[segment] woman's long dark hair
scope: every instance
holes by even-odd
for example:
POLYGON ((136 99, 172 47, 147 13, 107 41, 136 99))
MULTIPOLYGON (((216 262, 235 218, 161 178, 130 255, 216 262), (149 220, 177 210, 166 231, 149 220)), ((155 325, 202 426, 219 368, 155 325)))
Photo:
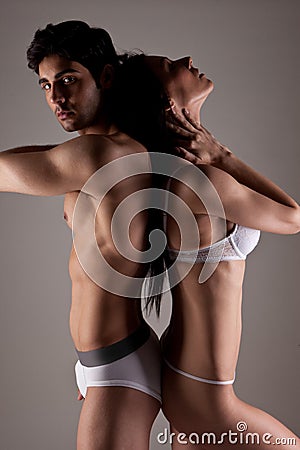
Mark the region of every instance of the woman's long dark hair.
MULTIPOLYGON (((146 65, 144 60, 145 54, 131 55, 127 54, 120 58, 121 62, 117 73, 114 91, 114 120, 120 129, 145 146, 149 152, 154 152, 169 153, 166 137, 165 116, 165 109, 168 104, 167 99, 161 85, 149 68, 146 65)), ((146 281, 147 292, 146 299, 146 310, 148 314, 154 306, 158 317, 160 312, 163 282, 163 276, 158 277, 153 282, 153 277, 164 273, 166 268, 165 251, 159 257, 151 262, 146 281)), ((147 236, 153 231, 158 229, 164 232, 162 211, 155 209, 150 209, 149 214, 147 236)), ((165 181, 165 177, 158 174, 152 174, 152 186, 156 188, 164 189, 165 181)))

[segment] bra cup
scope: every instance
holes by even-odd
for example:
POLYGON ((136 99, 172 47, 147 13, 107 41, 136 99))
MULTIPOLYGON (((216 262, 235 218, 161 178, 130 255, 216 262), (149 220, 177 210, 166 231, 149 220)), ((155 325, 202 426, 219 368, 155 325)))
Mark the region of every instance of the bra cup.
POLYGON ((210 262, 215 263, 219 261, 234 260, 245 260, 247 255, 256 247, 260 237, 260 231, 237 224, 232 232, 226 237, 220 241, 216 242, 210 246, 201 249, 185 251, 180 251, 168 248, 168 253, 171 260, 176 260, 186 262, 193 261, 196 256, 196 262, 210 262))
POLYGON ((251 252, 252 252, 258 243, 260 236, 260 231, 258 230, 242 226, 239 226, 237 231, 234 237, 234 243, 238 249, 242 254, 246 256, 251 252))

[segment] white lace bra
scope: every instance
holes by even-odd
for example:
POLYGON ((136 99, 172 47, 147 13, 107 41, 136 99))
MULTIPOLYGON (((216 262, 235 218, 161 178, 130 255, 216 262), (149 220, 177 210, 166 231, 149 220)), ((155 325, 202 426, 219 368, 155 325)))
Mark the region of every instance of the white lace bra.
POLYGON ((260 237, 260 231, 255 229, 250 228, 236 224, 234 228, 230 234, 221 240, 216 242, 209 246, 200 249, 190 250, 176 250, 168 247, 167 249, 170 259, 186 262, 210 262, 214 263, 219 261, 236 260, 245 260, 247 255, 256 247, 260 237))

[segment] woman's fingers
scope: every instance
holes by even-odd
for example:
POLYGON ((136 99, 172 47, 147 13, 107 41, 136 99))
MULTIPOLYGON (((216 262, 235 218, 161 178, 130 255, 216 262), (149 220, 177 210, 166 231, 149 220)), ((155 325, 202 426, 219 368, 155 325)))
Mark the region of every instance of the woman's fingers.
POLYGON ((192 118, 189 111, 185 108, 183 108, 180 114, 173 103, 172 108, 167 111, 167 119, 166 126, 170 133, 170 142, 173 147, 177 149, 178 154, 186 160, 195 164, 211 164, 215 159, 220 147, 220 145, 210 132, 203 127, 198 121, 192 118))
POLYGON ((179 135, 182 137, 187 138, 191 140, 194 139, 194 134, 196 133, 187 130, 178 125, 171 122, 167 122, 166 125, 168 130, 177 135, 179 135))
POLYGON ((186 120, 194 129, 198 131, 203 132, 204 127, 199 123, 201 122, 196 121, 190 116, 190 112, 185 108, 184 109, 183 107, 182 112, 186 120))
POLYGON ((175 105, 174 107, 173 105, 172 109, 168 110, 166 116, 167 114, 167 123, 172 123, 178 125, 186 130, 194 133, 201 130, 196 127, 193 124, 189 119, 189 117, 186 117, 182 114, 180 114, 175 105))
POLYGON ((193 141, 198 143, 202 141, 202 137, 204 137, 204 134, 201 128, 201 125, 194 121, 195 126, 188 122, 172 110, 172 113, 169 114, 167 118, 166 126, 169 131, 174 134, 188 140, 193 141), (199 129, 194 128, 197 125, 199 129))
MULTIPOLYGON (((194 133, 200 132, 201 133, 205 132, 210 134, 200 123, 192 118, 189 111, 185 108, 182 109, 182 113, 181 115, 175 105, 170 109, 166 111, 167 121, 167 126, 171 125, 180 127, 180 129, 194 133)), ((175 126, 173 129, 175 130, 175 126)))
POLYGON ((199 147, 201 146, 201 142, 199 139, 195 140, 196 139, 189 139, 179 136, 181 137, 176 137, 172 139, 174 146, 178 147, 182 147, 189 151, 193 153, 198 153, 199 151, 199 147))
POLYGON ((190 124, 192 124, 194 128, 198 130, 202 135, 207 137, 207 139, 212 138, 210 139, 216 140, 216 139, 210 131, 203 126, 203 125, 191 118, 190 113, 186 108, 185 109, 184 107, 182 111, 184 116, 186 117, 190 124))
POLYGON ((182 109, 182 113, 180 115, 174 104, 167 114, 167 127, 170 132, 170 143, 177 151, 179 155, 188 161, 196 164, 204 164, 213 165, 217 158, 224 150, 224 148, 212 134, 196 120, 192 118, 190 112, 185 108, 182 109))
POLYGON ((181 157, 190 162, 194 164, 200 163, 201 161, 201 159, 197 156, 195 155, 191 152, 187 150, 183 147, 178 147, 175 147, 175 149, 180 157, 181 157))

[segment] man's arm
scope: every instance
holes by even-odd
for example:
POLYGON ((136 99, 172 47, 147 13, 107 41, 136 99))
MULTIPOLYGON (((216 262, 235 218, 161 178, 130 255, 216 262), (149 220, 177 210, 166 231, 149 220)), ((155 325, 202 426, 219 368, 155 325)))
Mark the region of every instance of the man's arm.
POLYGON ((61 195, 71 191, 80 190, 89 176, 103 164, 107 153, 106 149, 107 143, 104 138, 89 135, 78 137, 48 150, 28 152, 0 152, 0 191, 5 192, 12 192, 43 196, 61 195))
POLYGON ((24 153, 28 153, 45 151, 49 150, 57 146, 59 144, 49 144, 47 145, 35 145, 25 146, 9 149, 2 152, 3 153, 7 154, 24 153))

